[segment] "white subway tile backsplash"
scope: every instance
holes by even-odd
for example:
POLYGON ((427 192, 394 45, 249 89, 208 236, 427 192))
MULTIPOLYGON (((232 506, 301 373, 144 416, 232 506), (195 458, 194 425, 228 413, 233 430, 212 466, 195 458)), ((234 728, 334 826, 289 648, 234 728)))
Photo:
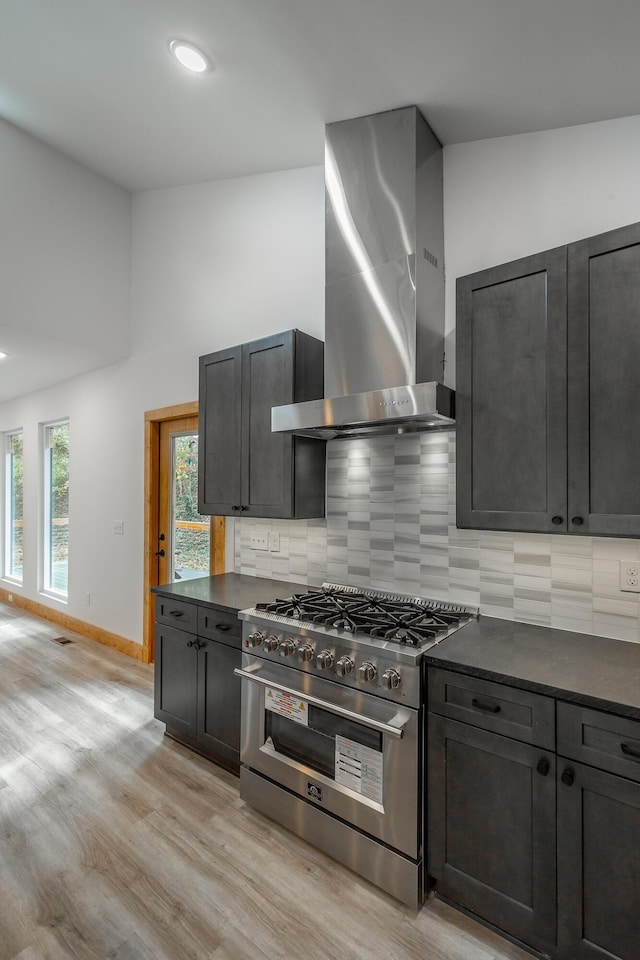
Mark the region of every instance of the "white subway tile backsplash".
POLYGON ((482 614, 640 642, 640 602, 619 590, 619 560, 640 559, 640 541, 635 540, 488 531, 458 530, 455 525, 455 433, 439 433, 330 442, 327 446, 327 520, 296 521, 236 520, 234 545, 235 571, 317 585, 326 580, 478 605, 482 614), (250 550, 250 534, 259 531, 280 533, 280 552, 250 550))

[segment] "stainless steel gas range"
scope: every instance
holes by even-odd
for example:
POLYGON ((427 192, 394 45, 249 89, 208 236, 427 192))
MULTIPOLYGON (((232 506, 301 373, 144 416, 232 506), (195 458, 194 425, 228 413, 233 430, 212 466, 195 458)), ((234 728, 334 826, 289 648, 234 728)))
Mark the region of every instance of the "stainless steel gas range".
POLYGON ((240 794, 247 802, 410 906, 417 907, 423 900, 423 702, 421 658, 424 652, 478 613, 474 608, 325 583, 321 589, 243 611, 243 667, 235 671, 242 679, 241 773, 240 794))

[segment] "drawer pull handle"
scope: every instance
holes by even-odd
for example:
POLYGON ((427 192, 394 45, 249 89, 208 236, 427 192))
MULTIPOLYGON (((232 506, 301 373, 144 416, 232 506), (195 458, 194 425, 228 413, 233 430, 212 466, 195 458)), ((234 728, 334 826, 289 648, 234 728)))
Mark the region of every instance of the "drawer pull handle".
POLYGON ((536 768, 538 773, 542 776, 547 776, 550 770, 550 763, 545 757, 539 760, 536 768))
POLYGON ((219 623, 215 624, 215 629, 221 632, 226 632, 230 630, 230 625, 222 623, 219 623))
POLYGON ((169 616, 171 616, 175 618, 180 618, 184 615, 184 611, 174 610, 170 611, 169 612, 169 616))
POLYGON ((488 704, 481 701, 476 698, 472 698, 472 705, 474 708, 482 710, 489 713, 498 714, 501 710, 500 705, 494 704, 488 704))
POLYGON ((621 749, 624 754, 630 757, 640 760, 640 750, 633 747, 630 744, 622 742, 621 745, 621 749))

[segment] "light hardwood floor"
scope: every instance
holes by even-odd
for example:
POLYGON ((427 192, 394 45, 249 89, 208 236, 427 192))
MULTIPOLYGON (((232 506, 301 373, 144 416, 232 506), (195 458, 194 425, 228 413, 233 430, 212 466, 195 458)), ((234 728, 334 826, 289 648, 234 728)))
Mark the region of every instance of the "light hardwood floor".
POLYGON ((235 778, 164 737, 164 726, 153 719, 153 669, 110 649, 67 632, 76 642, 61 647, 51 639, 61 634, 54 626, 9 606, 0 605, 0 960, 285 960, 526 960, 528 955, 439 901, 431 900, 415 914, 242 803, 235 778))

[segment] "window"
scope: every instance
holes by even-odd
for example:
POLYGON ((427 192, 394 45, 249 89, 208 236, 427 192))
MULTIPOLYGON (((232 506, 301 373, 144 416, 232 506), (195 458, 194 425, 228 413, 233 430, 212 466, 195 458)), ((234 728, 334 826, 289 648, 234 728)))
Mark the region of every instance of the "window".
POLYGON ((65 421, 44 426, 44 527, 43 586, 45 591, 64 597, 68 595, 69 516, 69 422, 65 421))
POLYGON ((4 542, 5 547, 4 568, 4 576, 21 583, 23 577, 23 431, 15 431, 5 435, 5 519, 4 542))

